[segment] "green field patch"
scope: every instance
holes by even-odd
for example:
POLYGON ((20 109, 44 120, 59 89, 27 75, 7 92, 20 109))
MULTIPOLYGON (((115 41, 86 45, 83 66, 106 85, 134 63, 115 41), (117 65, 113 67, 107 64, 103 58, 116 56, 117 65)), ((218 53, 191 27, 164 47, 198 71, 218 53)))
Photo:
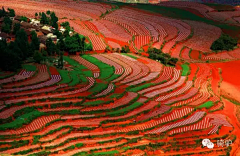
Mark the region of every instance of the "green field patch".
POLYGON ((106 102, 102 100, 98 100, 96 101, 84 102, 83 105, 91 106, 92 105, 97 105, 104 104, 106 102))
POLYGON ((87 83, 88 81, 88 80, 85 75, 80 74, 78 75, 81 81, 81 83, 87 83))
POLYGON ((74 145, 76 146, 74 147, 77 147, 78 148, 83 146, 83 143, 78 143, 74 145))
POLYGON ((36 66, 27 64, 23 65, 22 64, 22 68, 27 70, 28 71, 36 71, 36 66))
POLYGON ((93 77, 93 75, 92 71, 88 70, 84 70, 86 71, 82 71, 82 74, 86 76, 87 77, 93 77))
POLYGON ((98 93, 99 93, 106 89, 108 86, 108 84, 104 83, 96 83, 93 88, 92 88, 88 91, 95 94, 98 93))
POLYGON ((144 89, 154 85, 153 83, 148 83, 146 84, 132 88, 127 91, 133 92, 137 92, 144 89))
POLYGON ((109 65, 102 62, 94 57, 93 57, 89 55, 82 55, 84 56, 80 56, 90 62, 99 67, 100 71, 100 75, 99 79, 106 79, 112 77, 110 76, 114 74, 114 69, 111 65, 110 67, 109 65))
POLYGON ((190 69, 188 64, 182 64, 181 66, 183 70, 182 72, 182 76, 187 76, 189 73, 190 69))
POLYGON ((80 64, 76 61, 75 60, 70 58, 71 57, 65 56, 63 56, 64 60, 68 62, 73 68, 75 70, 83 70, 88 68, 86 67, 85 66, 80 64))
POLYGON ((115 115, 119 114, 126 113, 143 105, 143 103, 137 102, 136 102, 131 105, 121 109, 115 111, 109 112, 107 112, 107 115, 115 115))
POLYGON ((61 77, 61 82, 60 80, 59 84, 67 84, 71 82, 71 79, 69 75, 69 71, 63 70, 58 70, 59 73, 61 77))
POLYGON ((115 76, 114 75, 114 68, 112 67, 108 67, 110 68, 105 68, 101 70, 100 68, 101 73, 100 71, 100 75, 99 79, 106 79, 110 80, 110 81, 115 79, 117 77, 115 76))
POLYGON ((130 57, 134 59, 139 59, 137 57, 127 53, 123 53, 121 54, 129 57, 130 57))
POLYGON ((197 107, 198 108, 209 108, 213 106, 214 105, 212 101, 209 101, 197 107))
POLYGON ((44 112, 34 111, 33 112, 27 113, 19 117, 13 121, 12 122, 0 125, 0 130, 13 129, 19 128, 22 127, 23 124, 27 124, 30 123, 30 122, 38 117, 43 116, 45 113, 44 112))
POLYGON ((101 152, 89 154, 88 156, 94 155, 95 156, 99 156, 102 155, 100 156, 109 155, 114 155, 120 152, 116 150, 112 150, 114 151, 101 152))
POLYGON ((78 76, 79 72, 77 71, 71 71, 70 74, 71 79, 72 79, 71 83, 69 83, 69 86, 74 86, 80 83, 80 80, 78 76))
POLYGON ((114 80, 121 76, 122 75, 113 74, 112 76, 106 79, 105 80, 109 82, 114 80))

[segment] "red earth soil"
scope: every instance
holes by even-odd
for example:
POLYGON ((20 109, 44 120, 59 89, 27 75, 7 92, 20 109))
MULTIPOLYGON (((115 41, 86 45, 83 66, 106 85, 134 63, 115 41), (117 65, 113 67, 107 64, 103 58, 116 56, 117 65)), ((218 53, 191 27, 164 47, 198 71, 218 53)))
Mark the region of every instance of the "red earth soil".
POLYGON ((190 68, 191 72, 189 76, 188 74, 188 80, 192 81, 195 75, 198 68, 197 65, 192 63, 191 65, 190 63, 190 68))
POLYGON ((190 54, 190 57, 193 59, 199 59, 199 53, 200 55, 199 51, 195 50, 192 50, 190 54))
POLYGON ((231 61, 233 62, 217 63, 216 63, 211 64, 217 68, 221 68, 222 70, 222 75, 223 81, 221 85, 221 93, 228 97, 233 98, 238 101, 240 101, 240 83, 239 79, 240 75, 239 69, 240 65, 240 61, 231 61))

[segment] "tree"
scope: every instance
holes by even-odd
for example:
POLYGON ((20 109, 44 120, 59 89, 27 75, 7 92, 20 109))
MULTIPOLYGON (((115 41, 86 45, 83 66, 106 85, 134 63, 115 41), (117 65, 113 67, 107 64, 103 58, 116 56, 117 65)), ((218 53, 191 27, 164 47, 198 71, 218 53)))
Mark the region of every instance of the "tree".
POLYGON ((49 20, 45 13, 43 11, 42 14, 40 21, 42 24, 49 24, 49 20))
POLYGON ((65 38, 65 44, 66 50, 70 53, 74 54, 79 51, 82 51, 82 47, 81 44, 82 40, 80 36, 78 35, 80 34, 76 34, 70 37, 71 36, 69 36, 65 38))
POLYGON ((55 29, 53 33, 53 34, 57 36, 57 38, 62 38, 63 37, 62 33, 57 30, 59 29, 55 29))
POLYGON ((6 12, 3 6, 2 9, 0 11, 0 17, 5 17, 6 16, 6 12))
POLYGON ((58 18, 55 14, 54 12, 51 12, 50 16, 51 18, 51 24, 50 22, 51 26, 52 26, 56 29, 58 29, 58 26, 57 21, 58 23, 58 18))
POLYGON ((35 17, 39 16, 38 15, 38 13, 35 13, 35 17))
POLYGON ((15 13, 14 9, 12 9, 8 8, 10 18, 11 17, 15 17, 15 13))
POLYGON ((8 24, 3 23, 2 26, 1 31, 6 33, 10 33, 11 31, 11 26, 8 24))
POLYGON ((52 40, 51 38, 48 38, 46 42, 47 51, 48 55, 53 55, 55 51, 55 45, 52 40))
POLYGON ((82 48, 81 46, 82 50, 81 49, 82 54, 83 54, 85 50, 85 41, 86 39, 84 35, 81 40, 81 44, 82 48))
POLYGON ((41 53, 37 50, 34 52, 33 59, 34 59, 36 63, 40 63, 43 59, 43 57, 41 53))
POLYGON ((58 61, 58 65, 60 69, 61 68, 62 70, 63 66, 63 52, 62 51, 59 53, 60 57, 58 61))
POLYGON ((69 37, 70 35, 69 34, 69 30, 66 29, 63 34, 64 37, 69 37))
POLYGON ((15 71, 21 67, 21 62, 20 58, 19 58, 17 53, 9 48, 7 44, 6 40, 1 40, 0 43, 0 47, 1 51, 0 56, 0 67, 2 70, 9 71, 15 71))
POLYGON ((232 50, 236 45, 237 47, 237 39, 233 38, 230 36, 226 34, 222 34, 220 37, 220 38, 213 42, 213 44, 211 46, 211 50, 232 50))
POLYGON ((66 22, 61 23, 61 26, 66 27, 70 27, 70 25, 68 21, 66 22))
POLYGON ((20 57, 23 59, 24 59, 32 54, 29 53, 29 48, 28 39, 27 35, 24 29, 20 29, 16 34, 16 38, 15 41, 17 48, 18 46, 21 51, 20 57))
POLYGON ((6 24, 12 25, 12 20, 8 17, 4 17, 3 23, 4 22, 6 24))
POLYGON ((174 65, 175 66, 178 60, 177 58, 170 58, 168 62, 170 65, 174 65))
POLYGON ((13 30, 13 34, 14 34, 18 33, 16 32, 20 30, 20 25, 21 27, 20 23, 15 23, 14 26, 13 30))
POLYGON ((61 51, 65 50, 65 43, 63 39, 64 38, 60 38, 57 44, 57 46, 61 51))
POLYGON ((28 20, 28 18, 24 16, 21 16, 20 21, 24 21, 27 22, 28 20))
POLYGON ((122 53, 129 53, 130 51, 129 46, 124 45, 126 46, 122 47, 121 52, 122 53))
POLYGON ((39 50, 40 42, 35 31, 32 31, 31 34, 31 40, 32 38, 31 46, 35 52, 36 49, 37 50, 39 50))
POLYGON ((51 11, 49 10, 45 13, 48 15, 50 15, 51 11))

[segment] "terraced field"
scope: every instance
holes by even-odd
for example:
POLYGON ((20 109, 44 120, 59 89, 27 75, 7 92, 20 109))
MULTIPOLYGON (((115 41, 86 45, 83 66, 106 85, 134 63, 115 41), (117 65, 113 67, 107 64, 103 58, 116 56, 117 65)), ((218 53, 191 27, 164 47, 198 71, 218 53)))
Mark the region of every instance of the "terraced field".
MULTIPOLYGON (((71 63, 76 60, 74 68, 78 68, 76 77, 66 72, 61 72, 61 76, 54 67, 46 67, 50 72, 51 79, 40 83, 41 79, 36 80, 34 77, 14 83, 17 87, 19 83, 25 82, 28 86, 12 88, 10 91, 6 82, 2 89, 1 120, 0 130, 1 150, 4 153, 15 154, 40 154, 44 151, 52 155, 56 154, 61 155, 72 155, 80 152, 100 152, 104 149, 110 152, 115 150, 119 152, 127 151, 131 149, 139 148, 139 153, 149 152, 142 147, 149 147, 148 143, 155 144, 162 143, 159 149, 164 152, 177 150, 178 146, 168 147, 164 140, 169 139, 170 142, 174 143, 178 137, 195 135, 200 138, 191 138, 186 142, 192 142, 204 137, 215 138, 218 126, 220 137, 224 135, 231 137, 231 133, 233 126, 230 119, 226 116, 221 114, 222 108, 218 106, 221 101, 211 90, 208 85, 211 78, 211 66, 198 63, 194 64, 200 68, 194 75, 202 74, 195 81, 187 80, 188 75, 181 76, 184 71, 179 69, 166 67, 152 60, 142 56, 132 54, 124 55, 116 53, 110 54, 100 54, 66 57, 65 60, 71 63), (87 77, 86 70, 88 70, 92 73, 92 77, 87 77), (53 77, 58 77, 57 81, 51 81, 53 77), (132 148, 125 150, 120 150, 129 146, 132 148), (144 88, 147 84, 151 84, 150 87, 144 88), (158 72, 152 78, 151 74, 158 72), (201 73, 202 70, 206 71, 207 68, 208 72, 201 73), (168 81, 160 78, 164 76, 168 81), (144 59, 144 63, 139 61, 144 59)), ((196 148, 201 150, 201 145, 195 144, 196 148)), ((38 70, 35 77, 43 71, 38 70)))
MULTIPOLYGON (((210 46, 221 34, 223 30, 219 27, 202 22, 165 17, 158 14, 126 7, 114 8, 117 6, 106 3, 94 3, 82 1, 78 2, 70 1, 54 1, 44 0, 40 1, 14 0, 5 1, 0 0, 0 5, 15 9, 17 14, 31 16, 36 12, 52 10, 61 18, 60 22, 68 21, 77 33, 87 36, 93 45, 94 53, 82 55, 64 56, 70 70, 61 70, 52 66, 35 64, 28 66, 16 73, 4 73, 10 77, 0 77, 0 122, 0 153, 12 154, 35 155, 113 155, 133 154, 138 155, 164 155, 191 154, 225 155, 229 153, 235 156, 239 151, 239 137, 240 128, 234 110, 240 111, 232 103, 224 99, 219 92, 222 75, 218 72, 218 68, 222 64, 206 63, 205 60, 225 61, 238 60, 240 56, 239 46, 231 52, 212 53, 210 46), (163 52, 184 60, 177 63, 176 67, 165 66, 159 62, 136 53, 151 46, 162 48, 163 52), (108 45, 111 48, 119 48, 128 44, 133 53, 123 54, 114 52, 110 53, 102 53, 108 45), (230 139, 234 141, 230 147, 217 147, 216 144, 218 139, 230 139), (203 148, 201 141, 206 138, 215 143, 214 149, 203 148), (192 57, 194 51, 200 54, 207 54, 202 57, 192 57)), ((190 3, 195 5, 188 6, 196 9, 209 20, 215 17, 214 13, 209 15, 213 8, 197 3, 190 3)), ((175 3, 165 5, 175 7, 175 3)), ((223 69, 223 76, 228 71, 223 69)), ((237 28, 239 23, 234 22, 237 28)), ((229 13, 228 16, 235 16, 229 13)))

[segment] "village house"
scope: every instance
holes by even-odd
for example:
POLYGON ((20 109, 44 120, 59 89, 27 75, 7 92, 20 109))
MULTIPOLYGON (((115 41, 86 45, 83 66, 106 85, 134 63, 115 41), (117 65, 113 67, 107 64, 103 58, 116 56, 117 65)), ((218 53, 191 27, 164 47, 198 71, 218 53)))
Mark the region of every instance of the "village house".
POLYGON ((44 26, 40 29, 46 30, 50 32, 51 32, 51 28, 50 27, 45 25, 46 26, 44 26))
POLYGON ((29 23, 35 26, 39 26, 40 25, 40 21, 35 19, 30 18, 30 20, 31 22, 29 23))
POLYGON ((45 44, 46 44, 47 38, 48 40, 47 36, 43 35, 39 35, 41 36, 38 36, 40 43, 45 44))
POLYGON ((64 33, 66 29, 61 26, 59 31, 62 33, 64 33))
POLYGON ((51 38, 53 41, 57 41, 57 36, 55 35, 52 34, 54 33, 49 33, 48 35, 47 33, 47 38, 51 38))

